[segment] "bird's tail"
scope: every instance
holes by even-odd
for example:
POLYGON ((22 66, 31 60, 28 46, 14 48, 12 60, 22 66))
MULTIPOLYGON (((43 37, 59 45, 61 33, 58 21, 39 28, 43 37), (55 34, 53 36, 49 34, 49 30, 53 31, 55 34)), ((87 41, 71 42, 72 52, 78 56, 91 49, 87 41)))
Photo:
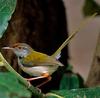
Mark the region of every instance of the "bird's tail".
POLYGON ((97 14, 98 13, 94 13, 90 18, 82 21, 77 29, 71 33, 71 34, 63 43, 53 54, 54 55, 50 55, 53 57, 59 59, 60 57, 61 51, 70 41, 83 27, 89 22, 92 20, 93 20, 93 19, 97 14))

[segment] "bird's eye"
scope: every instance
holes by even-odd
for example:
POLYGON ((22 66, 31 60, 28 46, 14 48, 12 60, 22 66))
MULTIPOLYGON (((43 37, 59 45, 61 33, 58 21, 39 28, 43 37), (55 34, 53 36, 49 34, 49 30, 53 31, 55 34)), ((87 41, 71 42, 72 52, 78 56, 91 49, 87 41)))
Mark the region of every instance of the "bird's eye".
POLYGON ((22 49, 22 47, 18 47, 18 49, 22 49))

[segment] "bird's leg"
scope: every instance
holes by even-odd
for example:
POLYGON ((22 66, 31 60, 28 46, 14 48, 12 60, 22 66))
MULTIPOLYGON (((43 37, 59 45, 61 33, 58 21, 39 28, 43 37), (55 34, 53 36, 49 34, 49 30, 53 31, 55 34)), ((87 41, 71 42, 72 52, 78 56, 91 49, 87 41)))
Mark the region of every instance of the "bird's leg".
POLYGON ((41 76, 33 78, 26 79, 27 81, 31 81, 44 78, 48 77, 50 75, 47 73, 42 74, 41 76))
POLYGON ((51 76, 46 77, 47 79, 47 80, 40 84, 35 87, 39 87, 38 88, 45 84, 51 80, 51 76))
POLYGON ((27 81, 31 81, 44 78, 47 78, 47 80, 42 83, 36 86, 39 87, 43 85, 49 81, 51 80, 51 76, 47 73, 45 73, 40 76, 35 78, 31 78, 27 79, 27 81))

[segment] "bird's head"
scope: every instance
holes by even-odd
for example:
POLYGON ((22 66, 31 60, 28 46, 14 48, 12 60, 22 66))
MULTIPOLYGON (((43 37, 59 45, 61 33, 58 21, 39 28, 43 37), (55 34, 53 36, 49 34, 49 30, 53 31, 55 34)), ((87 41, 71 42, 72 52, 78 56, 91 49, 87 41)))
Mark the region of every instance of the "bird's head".
POLYGON ((16 55, 18 57, 25 57, 26 56, 34 50, 30 47, 30 46, 25 43, 17 43, 15 44, 10 47, 3 47, 2 49, 12 50, 16 55))

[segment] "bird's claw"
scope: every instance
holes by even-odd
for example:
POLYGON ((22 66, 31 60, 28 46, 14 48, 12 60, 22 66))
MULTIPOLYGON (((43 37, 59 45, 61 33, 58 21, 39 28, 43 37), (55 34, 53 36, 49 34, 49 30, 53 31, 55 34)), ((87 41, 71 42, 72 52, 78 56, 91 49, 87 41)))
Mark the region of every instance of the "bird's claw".
POLYGON ((31 83, 28 81, 27 80, 28 84, 28 88, 32 87, 31 86, 31 83))

